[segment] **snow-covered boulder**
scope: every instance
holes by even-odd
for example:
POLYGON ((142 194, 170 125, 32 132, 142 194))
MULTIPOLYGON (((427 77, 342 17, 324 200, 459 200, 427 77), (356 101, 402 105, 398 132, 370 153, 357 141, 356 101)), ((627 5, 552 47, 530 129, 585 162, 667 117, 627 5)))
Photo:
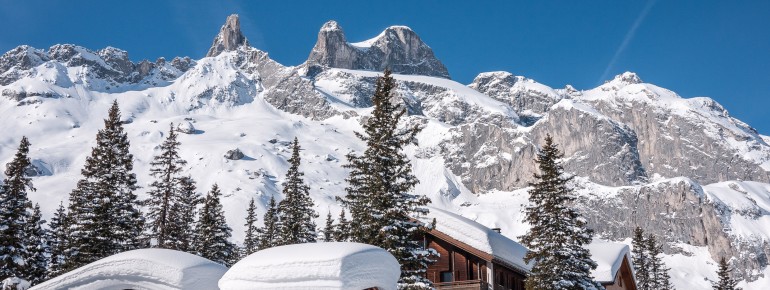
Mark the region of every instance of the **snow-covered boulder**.
POLYGON ((81 267, 31 288, 36 290, 51 289, 161 289, 209 290, 217 288, 217 282, 227 270, 227 268, 214 262, 198 256, 179 251, 163 249, 140 249, 113 255, 81 267))
POLYGON ((196 131, 196 129, 192 123, 188 121, 184 121, 177 124, 176 130, 179 132, 187 134, 194 134, 196 131))
POLYGON ((395 290, 400 273, 400 266, 394 257, 383 249, 369 245, 357 243, 329 242, 331 243, 312 243, 282 246, 271 248, 257 252, 243 259, 234 265, 219 281, 219 288, 223 290, 292 289, 323 289, 358 290, 376 287, 383 290, 395 290))

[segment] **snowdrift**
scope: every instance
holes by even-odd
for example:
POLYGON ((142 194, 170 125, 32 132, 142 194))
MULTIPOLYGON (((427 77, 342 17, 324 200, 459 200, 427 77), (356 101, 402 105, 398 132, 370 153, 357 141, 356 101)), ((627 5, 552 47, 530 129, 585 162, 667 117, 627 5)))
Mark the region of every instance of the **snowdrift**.
POLYGON ((219 289, 226 290, 289 289, 295 290, 304 289, 325 289, 358 290, 376 287, 383 290, 395 290, 400 273, 400 266, 394 257, 383 249, 370 245, 355 243, 343 243, 312 243, 283 246, 271 248, 257 252, 243 259, 234 265, 219 281, 219 289))
POLYGON ((595 240, 590 244, 585 247, 591 252, 591 257, 597 264, 597 268, 592 271, 591 273, 598 282, 603 283, 616 281, 614 280, 622 264, 624 256, 630 261, 631 261, 629 246, 620 243, 595 240))
POLYGON ((217 289, 216 283, 227 270, 227 268, 210 260, 187 253, 173 250, 161 249, 140 249, 117 254, 97 261, 64 274, 58 277, 31 288, 37 290, 52 289, 138 289, 163 290, 170 289, 203 290, 217 289))

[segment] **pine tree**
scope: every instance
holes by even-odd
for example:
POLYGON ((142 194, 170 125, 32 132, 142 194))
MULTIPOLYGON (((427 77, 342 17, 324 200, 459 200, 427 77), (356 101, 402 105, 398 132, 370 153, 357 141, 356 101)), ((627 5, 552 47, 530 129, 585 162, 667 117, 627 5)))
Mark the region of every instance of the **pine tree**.
POLYGON ((668 273, 669 269, 665 265, 661 258, 662 250, 662 245, 659 245, 654 235, 649 235, 645 242, 645 250, 647 251, 650 279, 648 284, 650 289, 661 290, 666 290, 673 289, 673 286, 670 281, 670 276, 668 273))
POLYGON ((247 256, 257 251, 259 246, 259 240, 260 236, 259 229, 255 224, 257 220, 255 200, 252 198, 250 201, 247 211, 246 221, 245 226, 246 227, 244 243, 243 248, 243 257, 247 256))
POLYGON ((417 126, 399 129, 398 124, 407 111, 397 104, 394 97, 396 85, 390 71, 386 70, 383 76, 377 79, 372 100, 374 107, 371 116, 364 125, 364 133, 357 133, 358 138, 366 143, 366 149, 362 156, 351 153, 346 156, 349 162, 346 167, 352 169, 346 181, 350 185, 346 188, 347 194, 341 201, 356 222, 350 225, 353 241, 375 245, 387 250, 401 263, 400 289, 432 289, 432 284, 426 277, 427 265, 433 262, 429 255, 436 254, 429 249, 423 249, 417 238, 425 233, 427 226, 416 218, 428 212, 426 205, 431 202, 427 197, 411 193, 418 181, 412 172, 411 164, 403 151, 404 147, 416 143, 416 135, 421 129, 417 126))
POLYGON ((304 173, 299 170, 301 159, 299 154, 300 148, 297 138, 295 136, 292 146, 292 155, 289 160, 290 166, 286 176, 286 180, 283 184, 283 190, 284 198, 278 205, 280 214, 279 219, 281 221, 280 244, 284 245, 316 242, 316 225, 314 220, 318 215, 313 208, 314 204, 309 194, 309 188, 304 182, 303 178, 304 173))
POLYGON ((47 279, 53 278, 63 273, 65 269, 65 261, 66 257, 65 252, 68 246, 69 236, 68 230, 69 226, 68 217, 63 203, 60 203, 60 205, 53 217, 49 226, 49 240, 51 251, 50 253, 49 268, 47 279))
POLYGON ((280 212, 273 197, 272 196, 269 202, 269 206, 263 218, 263 222, 264 224, 261 230, 261 235, 259 241, 259 249, 265 249, 273 247, 278 245, 278 236, 280 232, 280 223, 278 219, 280 215, 280 212))
POLYGON ((75 268, 107 256, 141 247, 144 218, 139 208, 139 203, 134 192, 138 187, 135 174, 131 173, 133 169, 133 155, 129 153, 130 143, 121 121, 118 103, 114 101, 108 113, 108 118, 104 120, 104 128, 98 131, 96 138, 96 146, 92 148, 91 154, 86 160, 85 165, 81 172, 83 178, 79 180, 75 189, 70 193, 69 218, 70 248, 65 251, 70 256, 66 260, 68 269, 75 268))
POLYGON ((48 257, 50 250, 47 239, 48 235, 42 226, 45 222, 42 218, 39 204, 35 204, 34 208, 31 208, 32 212, 29 219, 26 224, 25 229, 26 239, 27 243, 26 248, 28 255, 25 260, 25 270, 23 275, 24 279, 28 281, 33 285, 45 281, 48 267, 48 257))
POLYGON ((223 209, 220 200, 221 193, 217 184, 214 184, 206 196, 204 202, 196 229, 196 250, 198 255, 218 263, 228 266, 236 259, 237 253, 235 245, 228 241, 231 236, 231 229, 226 222, 223 209))
POLYGON ((187 162, 180 157, 178 151, 181 144, 177 139, 177 134, 171 122, 169 133, 166 139, 160 146, 160 155, 156 155, 151 163, 151 176, 155 178, 148 193, 151 197, 144 202, 148 206, 149 230, 149 236, 152 240, 152 246, 156 247, 174 249, 178 243, 178 237, 171 236, 175 222, 172 218, 171 209, 179 194, 180 173, 187 162))
POLYGON ((718 269, 718 273, 719 281, 715 282, 712 282, 712 288, 715 290, 740 290, 740 288, 737 288, 738 281, 731 277, 731 270, 729 264, 726 259, 722 257, 719 262, 718 269))
POLYGON ((171 204, 171 209, 168 214, 170 223, 168 232, 169 242, 166 244, 172 249, 193 253, 196 251, 193 247, 195 233, 195 225, 198 205, 202 203, 202 199, 199 193, 196 192, 196 187, 195 182, 191 176, 178 178, 178 188, 171 204))
POLYGON ((593 232, 586 228, 586 222, 572 204, 576 198, 567 184, 571 178, 564 175, 562 166, 559 161, 563 156, 548 134, 545 139, 545 144, 538 153, 535 161, 539 166, 540 174, 534 174, 536 182, 530 184, 530 205, 525 208, 526 220, 531 226, 529 232, 522 237, 522 242, 530 249, 525 256, 525 261, 535 263, 526 282, 527 289, 602 289, 604 288, 591 277, 591 270, 596 268, 597 264, 590 258, 590 252, 583 247, 591 241, 593 232))
POLYGON ((335 228, 334 237, 334 241, 339 242, 346 242, 350 240, 350 225, 346 218, 345 210, 341 210, 339 217, 338 223, 335 228))
POLYGON ((325 226, 323 232, 323 241, 326 242, 331 242, 335 241, 334 236, 335 232, 335 228, 334 221, 332 217, 330 210, 327 215, 325 226))
POLYGON ((637 283, 638 290, 651 290, 650 260, 648 253, 648 245, 645 238, 643 229, 640 227, 635 227, 632 243, 633 248, 632 252, 633 260, 633 264, 635 271, 635 276, 637 283))
POLYGON ((28 236, 25 231, 31 218, 31 204, 27 196, 27 190, 35 191, 31 178, 27 175, 27 171, 32 164, 28 156, 30 143, 26 137, 22 137, 19 147, 12 161, 6 165, 5 178, 0 188, 0 280, 11 277, 23 277, 27 269, 26 261, 30 258, 28 236))

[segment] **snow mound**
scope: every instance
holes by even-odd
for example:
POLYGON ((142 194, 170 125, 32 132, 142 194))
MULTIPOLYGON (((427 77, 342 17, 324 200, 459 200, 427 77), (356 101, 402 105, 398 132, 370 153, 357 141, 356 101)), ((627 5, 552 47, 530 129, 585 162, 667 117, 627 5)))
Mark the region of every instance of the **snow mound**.
POLYGON ((400 275, 400 266, 394 257, 383 249, 370 245, 355 243, 335 242, 333 243, 313 243, 290 245, 271 248, 257 252, 243 259, 234 265, 219 281, 219 288, 224 290, 247 289, 340 289, 358 290, 376 287, 383 290, 395 290, 397 281, 400 275))
POLYGON ((183 252, 164 249, 140 249, 117 254, 97 261, 69 272, 31 288, 36 290, 53 289, 166 289, 204 290, 217 289, 216 281, 225 274, 227 268, 214 262, 198 256, 183 252))
POLYGON ((525 263, 523 259, 528 250, 526 247, 479 223, 453 213, 440 209, 431 207, 428 215, 423 218, 425 223, 430 223, 435 217, 436 223, 435 229, 457 240, 477 249, 492 255, 496 259, 502 260, 504 262, 527 272, 531 270, 532 264, 525 263))
POLYGON ((629 263, 631 260, 629 246, 624 244, 612 242, 594 240, 591 244, 587 245, 586 248, 591 252, 591 257, 597 264, 597 268, 592 271, 595 280, 601 283, 609 282, 613 282, 623 262, 623 257, 628 257, 629 263))

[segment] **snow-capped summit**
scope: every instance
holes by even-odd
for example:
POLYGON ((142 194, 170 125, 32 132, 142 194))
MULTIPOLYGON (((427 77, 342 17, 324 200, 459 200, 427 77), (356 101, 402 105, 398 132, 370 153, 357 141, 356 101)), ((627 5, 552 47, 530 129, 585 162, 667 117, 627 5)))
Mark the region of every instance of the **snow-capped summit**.
POLYGON ((411 28, 404 26, 390 26, 377 36, 365 41, 354 43, 348 42, 340 25, 336 21, 332 20, 325 23, 318 32, 318 39, 305 64, 307 67, 316 66, 336 68, 362 70, 379 71, 389 68, 395 73, 404 74, 434 76, 445 78, 449 78, 449 74, 445 66, 435 56, 431 48, 424 43, 421 39, 411 28))
POLYGON ((624 87, 628 85, 640 84, 644 83, 639 76, 635 73, 627 71, 621 74, 617 75, 611 80, 607 81, 602 85, 600 87, 606 90, 611 89, 619 89, 624 87))
POLYGON ((231 14, 227 19, 225 23, 221 28, 219 33, 215 38, 206 56, 209 57, 216 56, 225 51, 231 51, 243 46, 249 46, 248 41, 242 33, 240 27, 240 22, 238 14, 231 14))

